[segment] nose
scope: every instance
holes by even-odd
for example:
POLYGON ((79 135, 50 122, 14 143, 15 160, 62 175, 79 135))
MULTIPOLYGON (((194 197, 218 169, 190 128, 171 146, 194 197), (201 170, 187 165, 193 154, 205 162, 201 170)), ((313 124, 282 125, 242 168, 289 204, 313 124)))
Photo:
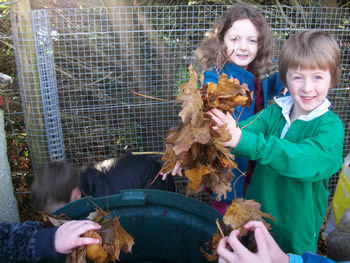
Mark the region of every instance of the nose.
POLYGON ((312 91, 313 87, 313 85, 314 85, 312 80, 309 78, 305 78, 305 79, 304 83, 303 88, 302 90, 307 93, 308 92, 312 91))
POLYGON ((246 50, 247 48, 247 42, 243 39, 241 39, 238 44, 239 46, 239 50, 246 50))

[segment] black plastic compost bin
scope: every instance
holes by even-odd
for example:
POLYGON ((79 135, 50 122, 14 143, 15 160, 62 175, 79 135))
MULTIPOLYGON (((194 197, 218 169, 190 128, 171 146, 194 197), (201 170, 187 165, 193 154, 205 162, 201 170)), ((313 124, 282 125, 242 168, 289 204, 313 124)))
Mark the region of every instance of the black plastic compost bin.
POLYGON ((129 190, 123 191, 119 194, 100 198, 84 198, 71 203, 56 211, 55 214, 65 213, 70 219, 86 219, 90 212, 95 211, 95 207, 94 203, 106 211, 110 211, 113 217, 119 216, 120 223, 125 229, 129 233, 133 236, 135 242, 132 253, 127 253, 121 252, 120 258, 120 262, 141 262, 148 263, 152 262, 183 263, 208 262, 203 256, 200 251, 200 247, 211 238, 216 229, 216 218, 221 219, 222 215, 214 209, 201 201, 181 195, 177 193, 155 190, 141 189, 143 190, 129 190))

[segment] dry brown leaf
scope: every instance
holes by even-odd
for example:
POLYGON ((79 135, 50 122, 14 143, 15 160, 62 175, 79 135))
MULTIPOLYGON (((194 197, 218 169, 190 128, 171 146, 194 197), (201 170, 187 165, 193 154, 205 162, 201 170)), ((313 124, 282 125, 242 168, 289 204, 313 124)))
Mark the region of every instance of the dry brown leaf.
POLYGON ((242 198, 238 198, 233 200, 231 205, 227 209, 225 214, 223 218, 224 225, 230 225, 232 229, 239 229, 244 232, 243 226, 250 221, 263 221, 269 230, 270 226, 262 219, 264 218, 275 219, 269 214, 265 213, 260 210, 261 204, 253 200, 246 200, 242 198))
POLYGON ((243 226, 250 221, 259 221, 263 222, 267 229, 271 229, 270 225, 263 218, 268 218, 272 220, 276 220, 269 214, 265 213, 260 210, 261 204, 253 200, 247 200, 240 198, 238 198, 233 200, 231 205, 227 208, 223 220, 219 224, 220 229, 218 229, 218 233, 214 233, 213 238, 206 243, 207 251, 202 249, 204 256, 210 261, 214 261, 218 259, 218 257, 216 253, 216 249, 221 238, 222 238, 221 232, 224 236, 228 236, 232 230, 239 229, 240 233, 239 239, 242 244, 246 246, 249 250, 255 253, 256 251, 256 245, 254 235, 251 231, 246 231, 243 226))
POLYGON ((171 172, 178 161, 185 170, 185 175, 189 180, 186 193, 201 191, 204 187, 217 194, 217 198, 226 197, 227 191, 231 191, 231 182, 233 178, 233 174, 232 169, 237 167, 233 156, 228 148, 224 146, 224 142, 231 140, 231 135, 225 126, 215 132, 212 127, 216 124, 206 112, 214 107, 216 107, 225 111, 233 112, 236 106, 247 106, 252 100, 252 94, 245 83, 241 85, 237 79, 232 78, 228 79, 227 75, 222 74, 218 81, 218 84, 213 83, 201 84, 201 89, 197 89, 198 81, 197 75, 190 65, 190 80, 179 87, 179 93, 176 99, 183 101, 182 108, 179 114, 183 123, 169 129, 166 139, 166 152, 162 159, 165 162, 159 173, 167 174, 171 172))
POLYGON ((196 73, 191 65, 189 68, 190 72, 190 80, 179 87, 178 93, 177 100, 183 100, 182 109, 179 114, 182 119, 182 123, 186 124, 190 121, 193 125, 200 124, 203 120, 203 114, 201 111, 203 104, 200 93, 197 87, 198 79, 196 73))
POLYGON ((101 229, 97 231, 92 230, 87 232, 82 236, 87 237, 95 238, 101 241, 97 244, 93 244, 74 249, 70 257, 71 261, 69 262, 74 263, 85 262, 85 256, 93 262, 96 263, 102 263, 119 260, 120 251, 127 252, 131 253, 134 242, 134 238, 128 233, 125 230, 120 224, 118 216, 114 218, 112 219, 105 219, 101 224, 101 229), (84 247, 84 250, 80 249, 84 247))
POLYGON ((181 154, 183 152, 190 150, 192 145, 195 143, 205 144, 209 143, 209 142, 211 138, 209 125, 208 123, 204 123, 204 125, 199 127, 193 127, 189 122, 182 127, 178 133, 178 135, 177 140, 176 140, 172 149, 175 153, 177 155, 181 154))
POLYGON ((68 256, 66 262, 69 263, 86 263, 86 247, 84 246, 79 246, 81 247, 74 248, 71 254, 69 255, 68 256))
POLYGON ((190 181, 188 185, 188 186, 192 191, 197 192, 202 182, 202 177, 205 175, 209 174, 211 171, 207 166, 202 165, 201 164, 199 168, 190 169, 185 171, 185 174, 186 176, 190 181))
POLYGON ((110 255, 110 260, 114 261, 117 260, 119 261, 120 250, 126 253, 130 253, 132 252, 132 248, 134 244, 134 240, 132 236, 121 226, 119 221, 119 217, 115 217, 113 220, 113 227, 114 235, 115 237, 113 242, 114 248, 114 253, 110 255))
POLYGON ((93 231, 89 231, 82 236, 87 237, 98 239, 100 243, 96 244, 91 244, 87 246, 86 247, 86 257, 93 261, 95 263, 104 263, 106 260, 108 255, 107 254, 102 245, 102 239, 100 235, 95 231, 91 230, 93 231))

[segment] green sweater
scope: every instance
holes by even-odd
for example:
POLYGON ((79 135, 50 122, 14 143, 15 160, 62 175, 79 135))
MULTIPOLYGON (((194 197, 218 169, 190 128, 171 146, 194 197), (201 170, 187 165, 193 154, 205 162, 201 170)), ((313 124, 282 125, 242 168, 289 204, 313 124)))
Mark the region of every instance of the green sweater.
POLYGON ((305 251, 316 252, 319 232, 326 214, 329 193, 328 188, 328 180, 341 166, 343 160, 342 156, 344 135, 344 127, 338 116, 329 110, 324 114, 309 121, 296 120, 292 123, 283 139, 279 138, 286 122, 278 105, 272 104, 259 115, 259 113, 239 124, 242 129, 242 137, 236 148, 232 150, 233 154, 246 156, 251 160, 256 160, 256 167, 246 193, 245 199, 253 199, 261 203, 261 210, 272 214, 276 221, 268 220, 272 228, 272 233, 277 242, 285 252, 300 254, 305 251))

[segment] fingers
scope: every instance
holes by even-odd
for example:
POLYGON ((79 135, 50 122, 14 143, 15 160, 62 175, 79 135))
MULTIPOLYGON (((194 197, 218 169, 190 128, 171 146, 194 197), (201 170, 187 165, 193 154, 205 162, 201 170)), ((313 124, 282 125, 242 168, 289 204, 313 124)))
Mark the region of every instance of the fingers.
POLYGON ((234 257, 235 257, 232 251, 231 251, 226 248, 227 242, 228 237, 223 237, 219 242, 217 250, 217 254, 219 255, 219 262, 225 263, 228 262, 234 262, 234 257))
POLYGON ((230 234, 227 241, 235 252, 239 258, 242 255, 246 255, 250 253, 250 251, 238 240, 239 230, 235 230, 230 233, 230 234))
POLYGON ((165 181, 167 177, 167 173, 164 174, 160 173, 162 176, 162 180, 165 181))
MULTIPOLYGON (((177 161, 171 173, 172 176, 176 176, 177 175, 181 177, 183 176, 182 171, 181 162, 177 161)), ((163 174, 164 173, 160 173, 160 175, 162 175, 162 179, 163 181, 166 180, 168 173, 163 174)))
POLYGON ((94 244, 98 243, 98 239, 86 238, 80 236, 90 230, 96 230, 101 228, 100 224, 87 220, 75 220, 73 221, 69 221, 60 226, 55 233, 54 241, 56 252, 63 254, 71 253, 72 249, 83 244, 94 244))
POLYGON ((226 115, 221 111, 219 109, 215 108, 211 109, 208 113, 212 113, 210 114, 213 115, 218 118, 222 119, 225 118, 226 115))
POLYGON ((248 230, 255 230, 256 228, 265 229, 266 229, 267 232, 267 230, 264 224, 260 221, 250 221, 244 225, 244 228, 248 230))
POLYGON ((283 88, 282 92, 281 90, 281 95, 286 95, 288 92, 288 88, 283 88))
POLYGON ((76 242, 76 246, 80 246, 94 244, 98 244, 99 242, 99 240, 97 239, 85 237, 83 237, 79 238, 76 242))
POLYGON ((81 235, 91 230, 96 230, 101 228, 102 227, 98 224, 94 222, 86 220, 82 221, 75 221, 78 223, 75 226, 76 229, 73 230, 77 232, 76 233, 77 235, 81 235))
POLYGON ((181 163, 178 161, 177 161, 173 170, 172 171, 172 175, 175 176, 175 175, 182 176, 181 168, 182 170, 181 163))
POLYGON ((258 229, 264 234, 265 238, 268 242, 274 242, 274 240, 270 233, 266 227, 263 223, 264 222, 258 221, 251 221, 244 225, 244 227, 245 229, 255 231, 257 229, 258 229))
MULTIPOLYGON (((208 113, 216 123, 218 127, 224 126, 223 125, 227 122, 225 121, 226 115, 224 113, 219 110, 215 108, 211 110, 208 113)), ((214 127, 214 129, 217 129, 217 127, 214 127)))

